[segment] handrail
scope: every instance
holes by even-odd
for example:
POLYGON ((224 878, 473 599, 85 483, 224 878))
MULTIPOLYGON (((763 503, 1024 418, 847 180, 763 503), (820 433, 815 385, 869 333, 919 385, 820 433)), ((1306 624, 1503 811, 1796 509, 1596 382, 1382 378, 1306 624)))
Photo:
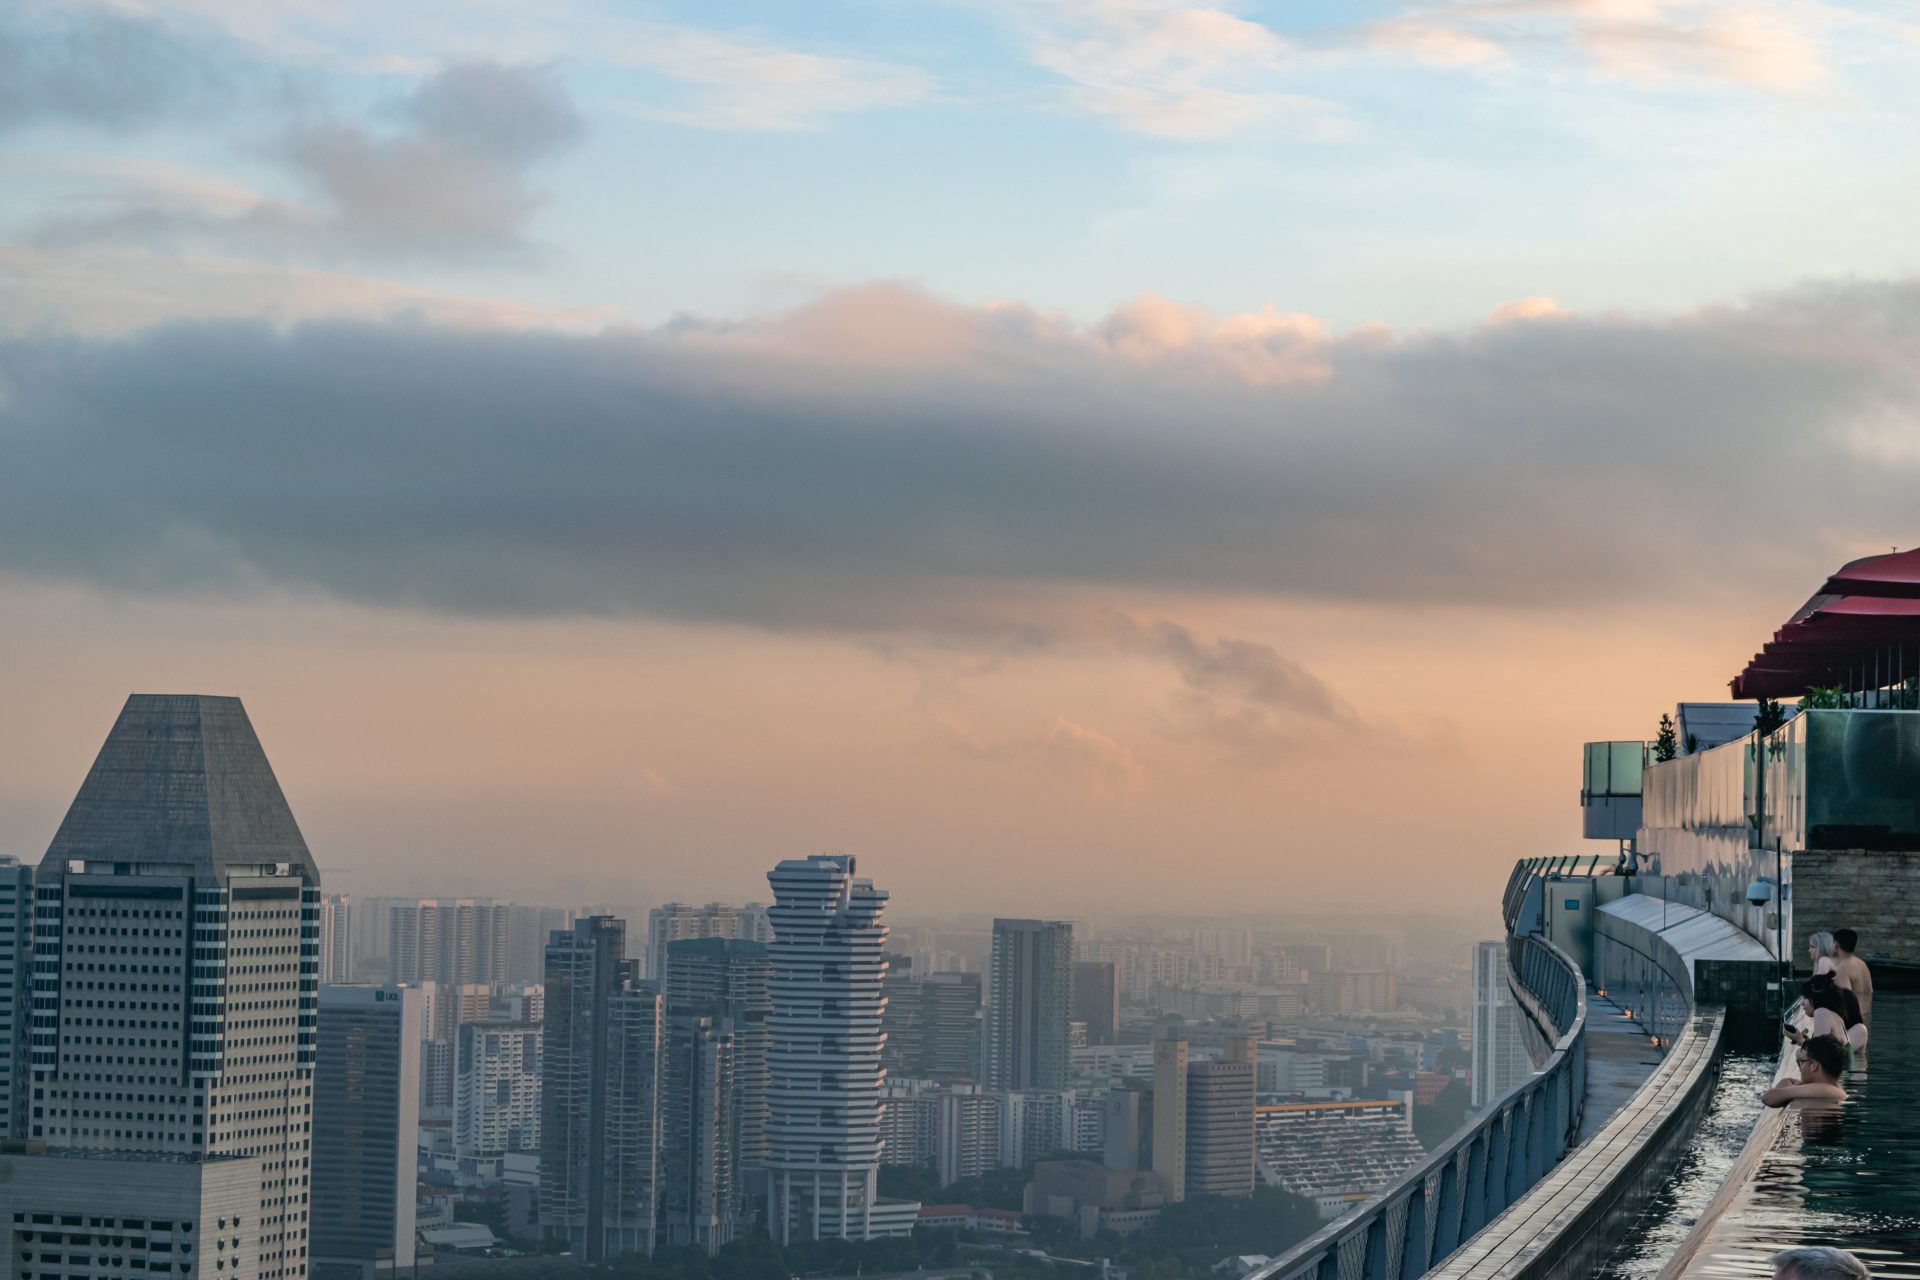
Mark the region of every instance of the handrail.
POLYGON ((1527 1191, 1577 1142, 1585 1090, 1586 997, 1582 972, 1565 953, 1542 937, 1528 936, 1509 939, 1508 981, 1521 1000, 1522 1013, 1537 1026, 1553 1050, 1540 1070, 1499 1097, 1473 1126, 1463 1128, 1391 1186, 1247 1277, 1251 1280, 1336 1280, 1357 1275, 1370 1280, 1413 1280, 1446 1258, 1527 1191))

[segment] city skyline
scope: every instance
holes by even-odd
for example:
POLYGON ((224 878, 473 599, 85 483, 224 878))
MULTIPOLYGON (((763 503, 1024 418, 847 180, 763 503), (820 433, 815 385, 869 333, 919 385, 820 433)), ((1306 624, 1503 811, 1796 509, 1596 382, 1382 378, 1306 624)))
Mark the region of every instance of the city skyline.
POLYGON ((487 894, 613 901, 636 879, 661 900, 748 900, 765 855, 803 849, 886 855, 900 897, 995 911, 988 885, 1017 873, 1039 913, 1258 898, 1356 903, 1444 857, 1468 873, 1417 892, 1466 911, 1517 856, 1566 851, 1580 836, 1563 803, 1583 739, 1647 737, 1676 697, 1721 699, 1737 653, 1793 606, 1774 586, 1906 537, 1919 444, 1910 335, 1920 304, 1905 216, 1919 178, 1878 158, 1905 143, 1918 29, 1883 4, 1541 4, 1502 22, 1472 4, 1258 5, 1049 0, 877 17, 863 8, 452 5, 427 11, 62 0, 0 14, 0 142, 0 648, 14 732, 0 743, 0 851, 43 849, 96 730, 128 688, 193 688, 244 697, 273 735, 333 884, 358 892, 487 894), (1734 518, 1757 492, 1795 495, 1792 537, 1734 518))

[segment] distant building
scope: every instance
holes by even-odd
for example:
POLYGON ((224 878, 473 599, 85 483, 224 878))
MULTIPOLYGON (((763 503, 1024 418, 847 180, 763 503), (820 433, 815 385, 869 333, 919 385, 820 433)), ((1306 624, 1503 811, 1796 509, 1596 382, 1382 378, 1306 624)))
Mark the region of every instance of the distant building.
POLYGON ((1118 966, 1114 961, 1084 961, 1073 964, 1073 993, 1072 1018, 1085 1024, 1088 1044, 1114 1044, 1117 1040, 1120 1012, 1120 988, 1118 966))
POLYGON ((731 1149, 736 1223, 746 1225, 745 1212, 754 1192, 753 1181, 766 1162, 769 1067, 770 964, 766 944, 757 941, 710 937, 669 943, 664 998, 669 1011, 702 1013, 724 1020, 731 1036, 731 1149))
POLYGON ((1070 922, 1021 919, 997 919, 994 923, 990 983, 987 1006, 986 1085, 997 1090, 1064 1089, 1069 1084, 1071 1056, 1068 1025, 1072 1017, 1073 945, 1070 922))
POLYGON ((666 974, 668 946, 675 941, 711 938, 735 939, 765 944, 771 939, 766 908, 757 903, 738 906, 716 903, 699 906, 668 902, 649 911, 645 977, 659 984, 666 974))
POLYGON ((1471 1058, 1471 1106, 1484 1108, 1533 1074, 1534 1067, 1520 1021, 1522 1014, 1507 982, 1507 950, 1505 942, 1487 941, 1476 944, 1473 959, 1473 992, 1471 1058))
POLYGON ((1242 1040, 1231 1043, 1227 1059, 1189 1063, 1187 1078, 1185 1196, 1218 1195, 1233 1198, 1251 1196, 1255 1182, 1255 1070, 1251 1041, 1242 1040))
POLYGON ((357 979, 354 925, 354 899, 349 895, 328 895, 322 902, 321 937, 321 980, 324 984, 341 985, 354 983, 357 979))
POLYGON ((1184 1040, 1165 1039, 1155 1042, 1151 1129, 1151 1167, 1158 1177, 1167 1202, 1179 1202, 1186 1197, 1188 1075, 1188 1046, 1184 1040))
POLYGON ((1314 1201, 1322 1216, 1330 1218, 1383 1189, 1426 1156, 1412 1130, 1409 1098, 1260 1105, 1255 1112, 1257 1153, 1261 1180, 1314 1201))
POLYGON ((1005 1099, 997 1094, 969 1091, 951 1091, 940 1095, 937 1102, 935 1147, 938 1178, 943 1186, 1002 1167, 1002 1130, 1005 1099))
POLYGON ((1308 1000, 1320 1013, 1341 1016, 1366 1016, 1393 1013, 1399 1006, 1395 974, 1384 970, 1312 970, 1308 979, 1308 1000))
POLYGON ((881 919, 889 895, 855 873, 855 858, 838 854, 783 860, 768 875, 776 901, 769 914, 774 936, 768 948, 771 965, 770 1064, 767 1168, 770 1232, 779 1242, 836 1237, 859 1240, 912 1232, 918 1204, 880 1201, 877 1187, 885 1074, 882 1059, 886 928, 881 919))
POLYGON ((921 1051, 915 1074, 943 1082, 980 1080, 982 1052, 982 981, 980 973, 940 971, 929 974, 919 985, 919 1035, 921 1051))
POLYGON ((577 919, 569 929, 552 934, 546 952, 539 1217, 543 1230, 567 1240, 573 1253, 587 1262, 653 1252, 658 1211, 662 1008, 658 992, 634 981, 625 950, 625 923, 610 916, 577 919))
POLYGON ((538 1152, 541 1148, 543 1026, 535 1022, 474 1022, 461 1025, 455 1043, 457 1056, 453 1116, 453 1143, 455 1154, 464 1161, 497 1162, 509 1152, 538 1152))
POLYGON ((1024 1193, 1024 1207, 1027 1214, 1059 1218, 1075 1222, 1083 1239, 1104 1230, 1126 1235, 1150 1226, 1167 1202, 1158 1174, 1148 1171, 1113 1170, 1093 1161, 1043 1161, 1035 1166, 1033 1176, 1024 1193))
POLYGON ((415 1260, 415 1198, 420 1057, 420 992, 402 987, 329 985, 320 989, 313 1122, 311 1257, 315 1275, 369 1277, 413 1268, 415 1260))
POLYGON ((706 1013, 685 1005, 669 1007, 663 1044, 661 1144, 661 1220, 666 1244, 700 1247, 711 1256, 736 1237, 738 1200, 735 1191, 734 1039, 731 1021, 719 1013, 706 1013))
POLYGON ((487 899, 417 899, 392 902, 389 908, 388 958, 391 981, 408 983, 488 984, 507 981, 510 905, 487 899))
POLYGON ((881 1123, 883 1164, 923 1168, 936 1166, 939 1105, 942 1095, 938 1090, 919 1088, 897 1083, 889 1083, 885 1091, 881 1123))
POLYGON ((1143 1167, 1142 1155, 1148 1146, 1142 1126, 1145 1119, 1142 1093, 1133 1089, 1111 1089, 1102 1100, 1102 1159, 1106 1168, 1120 1171, 1137 1170, 1143 1167))

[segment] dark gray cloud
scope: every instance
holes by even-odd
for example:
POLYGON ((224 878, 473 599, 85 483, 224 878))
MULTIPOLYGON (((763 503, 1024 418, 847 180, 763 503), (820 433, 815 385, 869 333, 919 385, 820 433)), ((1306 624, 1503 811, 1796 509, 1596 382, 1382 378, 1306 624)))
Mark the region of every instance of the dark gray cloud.
MULTIPOLYGON (((0 562, 11 573, 141 590, 286 588, 378 604, 477 614, 643 614, 781 626, 940 631, 1042 617, 1061 592, 1126 608, 1159 593, 1544 606, 1679 599, 1731 583, 1798 593, 1844 551, 1912 538, 1920 447, 1920 287, 1899 283, 1810 289, 1677 319, 1561 319, 1393 341, 1372 334, 1326 342, 1326 375, 1274 382, 1220 374, 1204 348, 1115 349, 1017 308, 974 311, 883 288, 839 297, 771 322, 582 336, 397 324, 179 324, 115 341, 23 337, 0 342, 0 562)), ((1325 689, 1273 655, 1136 627, 1198 690, 1328 715, 1325 689)))
POLYGON ((222 53, 225 40, 205 32, 189 34, 158 19, 107 9, 20 4, 0 5, 0 130, 42 120, 65 120, 116 128, 139 126, 160 117, 202 109, 232 93, 241 74, 222 53))

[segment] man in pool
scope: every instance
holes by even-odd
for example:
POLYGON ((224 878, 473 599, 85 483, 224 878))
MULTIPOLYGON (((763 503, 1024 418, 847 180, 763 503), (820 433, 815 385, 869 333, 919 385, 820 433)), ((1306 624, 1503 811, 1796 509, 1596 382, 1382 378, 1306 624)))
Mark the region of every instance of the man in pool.
POLYGON ((1870 1023, 1873 994, 1873 981, 1869 967, 1856 953, 1859 938, 1855 930, 1842 928, 1833 931, 1836 980, 1852 993, 1859 1003, 1860 1018, 1863 1023, 1870 1023))
POLYGON ((1814 1036, 1799 1048, 1797 1058, 1801 1074, 1798 1082, 1777 1084, 1761 1095, 1762 1103, 1770 1107, 1780 1107, 1796 1101, 1843 1101, 1847 1095, 1839 1080, 1845 1068, 1843 1047, 1830 1036, 1814 1036))
POLYGON ((1773 1268, 1773 1280, 1866 1280, 1870 1275, 1868 1268, 1851 1252, 1831 1247, 1818 1246, 1787 1249, 1776 1253, 1767 1260, 1773 1268))

